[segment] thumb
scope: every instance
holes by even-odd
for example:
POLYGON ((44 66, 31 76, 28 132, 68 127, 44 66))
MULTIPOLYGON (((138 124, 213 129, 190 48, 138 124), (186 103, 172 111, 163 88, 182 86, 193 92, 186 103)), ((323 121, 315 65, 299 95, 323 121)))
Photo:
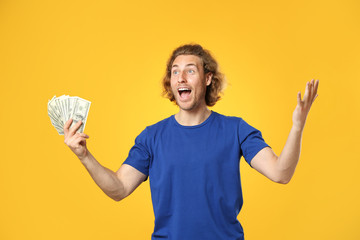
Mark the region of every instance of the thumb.
POLYGON ((298 105, 301 105, 301 92, 299 91, 297 95, 297 101, 298 105))

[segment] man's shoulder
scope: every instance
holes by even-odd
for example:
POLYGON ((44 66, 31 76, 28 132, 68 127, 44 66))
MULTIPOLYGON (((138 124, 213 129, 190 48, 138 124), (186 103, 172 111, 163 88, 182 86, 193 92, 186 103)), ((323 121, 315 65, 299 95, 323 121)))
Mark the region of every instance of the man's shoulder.
POLYGON ((173 116, 172 114, 171 116, 170 116, 155 123, 151 124, 146 127, 147 131, 152 132, 156 132, 161 129, 162 129, 170 124, 172 120, 173 116))
POLYGON ((232 123, 237 124, 242 121, 243 121, 242 117, 234 116, 230 115, 226 115, 218 113, 219 112, 214 112, 216 115, 218 120, 223 121, 228 123, 232 123))
POLYGON ((164 129, 166 129, 166 126, 169 126, 171 121, 172 116, 168 117, 155 123, 148 125, 143 129, 137 137, 137 139, 144 141, 146 141, 153 138, 160 133, 163 132, 164 129))

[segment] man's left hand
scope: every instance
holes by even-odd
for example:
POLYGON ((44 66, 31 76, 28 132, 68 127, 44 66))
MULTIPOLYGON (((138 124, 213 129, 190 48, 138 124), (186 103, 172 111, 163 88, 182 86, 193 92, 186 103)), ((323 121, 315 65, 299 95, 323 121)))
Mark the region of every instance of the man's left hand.
POLYGON ((312 104, 315 100, 318 95, 317 93, 319 82, 319 80, 314 81, 314 79, 309 82, 307 82, 305 90, 305 92, 303 100, 301 100, 301 92, 298 92, 297 99, 297 105, 293 113, 293 127, 301 131, 303 130, 306 120, 308 114, 310 110, 312 104))

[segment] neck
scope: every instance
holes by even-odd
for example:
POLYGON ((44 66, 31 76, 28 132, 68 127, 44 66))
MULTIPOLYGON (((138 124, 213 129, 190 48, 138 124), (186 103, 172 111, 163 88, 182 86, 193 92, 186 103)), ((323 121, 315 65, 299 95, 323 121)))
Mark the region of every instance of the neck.
POLYGON ((197 110, 186 110, 180 109, 179 111, 175 116, 176 121, 181 125, 186 126, 193 126, 201 124, 203 122, 210 116, 211 112, 205 105, 204 107, 197 110))

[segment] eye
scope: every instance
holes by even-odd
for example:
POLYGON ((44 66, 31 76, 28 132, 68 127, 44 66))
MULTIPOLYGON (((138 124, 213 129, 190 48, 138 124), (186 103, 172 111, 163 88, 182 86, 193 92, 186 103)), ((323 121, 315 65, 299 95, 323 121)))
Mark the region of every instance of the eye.
POLYGON ((180 72, 177 70, 173 70, 172 74, 175 75, 176 75, 180 72))
POLYGON ((189 68, 188 73, 192 73, 191 74, 196 72, 192 69, 190 69, 189 68))

